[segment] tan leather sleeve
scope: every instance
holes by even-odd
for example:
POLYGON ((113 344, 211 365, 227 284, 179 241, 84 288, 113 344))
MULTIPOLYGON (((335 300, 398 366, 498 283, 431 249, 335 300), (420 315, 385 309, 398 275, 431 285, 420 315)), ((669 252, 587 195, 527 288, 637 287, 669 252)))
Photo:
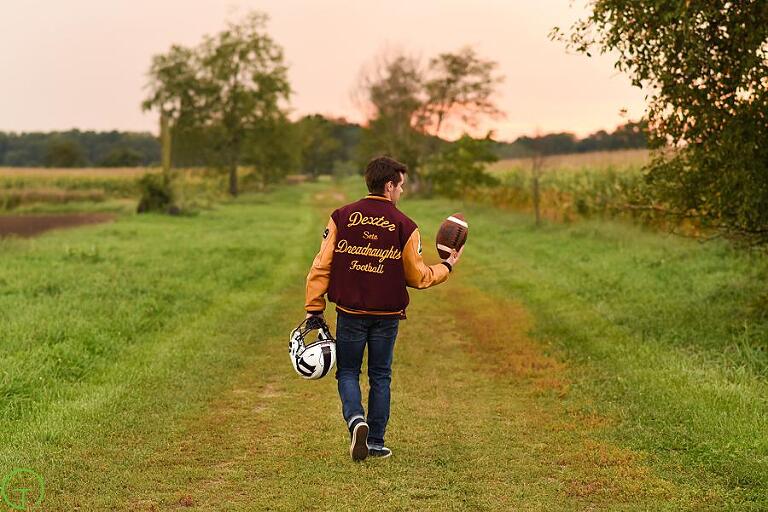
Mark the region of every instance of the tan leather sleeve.
POLYGON ((336 240, 337 229, 334 220, 330 218, 327 227, 327 233, 322 241, 320 249, 314 259, 306 281, 306 294, 305 309, 309 312, 324 311, 326 304, 324 296, 328 288, 330 277, 331 266, 336 240))
POLYGON ((403 260, 406 282, 408 286, 419 289, 424 289, 441 283, 447 280, 450 271, 447 266, 440 264, 428 266, 424 262, 420 250, 421 243, 419 230, 415 229, 407 242, 403 252, 403 260))

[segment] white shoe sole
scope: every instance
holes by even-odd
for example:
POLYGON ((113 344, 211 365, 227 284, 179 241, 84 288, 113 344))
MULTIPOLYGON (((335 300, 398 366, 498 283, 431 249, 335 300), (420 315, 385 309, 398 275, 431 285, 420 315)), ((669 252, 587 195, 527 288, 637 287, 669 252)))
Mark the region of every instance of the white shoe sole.
POLYGON ((361 422, 354 427, 352 435, 352 439, 350 447, 350 454, 354 462, 355 461, 363 461, 368 455, 367 438, 369 430, 367 423, 361 422))
POLYGON ((372 458, 380 459, 392 457, 392 451, 390 451, 385 455, 371 455, 369 451, 369 456, 372 458))

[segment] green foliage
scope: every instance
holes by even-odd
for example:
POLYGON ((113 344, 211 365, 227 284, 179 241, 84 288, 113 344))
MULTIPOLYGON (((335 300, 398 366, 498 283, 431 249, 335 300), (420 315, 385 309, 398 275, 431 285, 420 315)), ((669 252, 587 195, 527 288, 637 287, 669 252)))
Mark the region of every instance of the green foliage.
POLYGON ((332 173, 336 161, 341 160, 342 146, 341 141, 333 136, 333 122, 318 114, 303 117, 296 124, 301 150, 301 171, 316 178, 320 173, 328 174, 332 173))
POLYGON ((70 139, 62 138, 57 138, 50 141, 47 148, 44 162, 46 167, 72 168, 77 167, 82 167, 87 163, 83 149, 77 142, 70 139))
POLYGON ((137 213, 163 212, 162 213, 170 212, 173 207, 174 199, 172 190, 169 185, 161 174, 147 173, 138 180, 138 186, 141 194, 137 209, 137 213))
POLYGON ((23 167, 39 167, 48 165, 46 159, 52 148, 56 154, 55 146, 66 140, 77 146, 75 153, 82 166, 103 166, 119 154, 123 155, 118 159, 122 166, 148 166, 158 162, 160 157, 158 140, 150 133, 122 132, 115 131, 102 132, 71 130, 67 131, 43 133, 39 132, 25 133, 0 133, 0 166, 23 167), (130 158, 125 158, 130 154, 130 158))
POLYGON ((283 116, 268 122, 261 123, 258 128, 248 133, 243 151, 243 163, 252 167, 252 171, 247 177, 250 181, 259 183, 259 189, 263 189, 266 185, 278 182, 284 177, 287 171, 298 169, 301 157, 297 149, 300 145, 296 127, 283 116))
MULTIPOLYGON (((206 36, 198 46, 191 48, 175 45, 165 54, 154 56, 150 71, 149 95, 143 103, 144 110, 156 109, 167 115, 180 135, 189 135, 204 145, 204 153, 209 165, 226 169, 229 175, 229 193, 238 195, 237 167, 243 163, 245 152, 270 156, 278 135, 272 128, 280 125, 286 117, 280 102, 288 99, 291 93, 282 49, 266 32, 267 15, 252 11, 240 23, 230 22, 224 30, 213 36, 206 36)), ((279 160, 270 160, 267 173, 286 170, 279 160)))
POLYGON ((112 149, 108 155, 98 163, 100 167, 132 167, 139 166, 142 161, 142 154, 133 149, 124 147, 117 147, 112 149))
POLYGON ((572 48, 588 54, 594 46, 602 52, 618 52, 617 69, 630 74, 633 84, 648 91, 648 120, 657 146, 673 143, 679 150, 670 154, 660 153, 650 167, 649 180, 657 194, 656 201, 678 217, 695 218, 727 235, 755 244, 768 244, 768 132, 768 47, 768 4, 761 0, 734 2, 710 2, 699 0, 680 2, 636 2, 629 0, 598 0, 593 2, 591 15, 575 24, 568 40, 572 48))
POLYGON ((604 130, 599 130, 583 138, 579 139, 575 134, 568 132, 552 133, 534 136, 520 136, 512 142, 494 142, 494 152, 502 159, 530 157, 534 152, 543 155, 556 155, 630 149, 644 149, 648 147, 648 130, 646 121, 636 122, 630 121, 618 127, 611 134, 604 130))
POLYGON ((494 162, 498 159, 493 152, 490 141, 474 139, 467 135, 464 136, 427 159, 423 171, 423 177, 435 193, 451 197, 457 197, 481 186, 493 186, 498 184, 498 179, 486 173, 485 168, 486 164, 494 162))
POLYGON ((335 140, 339 141, 340 147, 337 159, 340 162, 349 162, 354 160, 358 160, 359 145, 362 137, 363 129, 359 124, 348 122, 343 118, 333 120, 330 127, 331 135, 335 140))
POLYGON ((481 117, 496 116, 499 112, 492 99, 501 78, 493 75, 496 63, 480 59, 471 48, 465 48, 456 53, 444 53, 431 60, 425 71, 415 58, 400 53, 381 59, 363 75, 359 86, 364 103, 370 108, 370 120, 362 138, 360 156, 363 162, 375 155, 388 154, 409 165, 414 191, 421 187, 420 168, 427 158, 439 151, 445 143, 439 136, 447 121, 456 119, 459 126, 475 126, 481 117))

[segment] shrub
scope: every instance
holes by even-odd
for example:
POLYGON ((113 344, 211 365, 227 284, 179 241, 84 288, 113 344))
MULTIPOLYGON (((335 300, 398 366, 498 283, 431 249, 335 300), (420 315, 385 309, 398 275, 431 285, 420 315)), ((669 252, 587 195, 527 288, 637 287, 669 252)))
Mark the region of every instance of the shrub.
POLYGON ((161 174, 153 174, 147 173, 138 180, 138 185, 141 192, 140 200, 137 209, 137 213, 158 212, 166 212, 171 213, 177 211, 174 205, 174 198, 171 188, 164 178, 161 174))

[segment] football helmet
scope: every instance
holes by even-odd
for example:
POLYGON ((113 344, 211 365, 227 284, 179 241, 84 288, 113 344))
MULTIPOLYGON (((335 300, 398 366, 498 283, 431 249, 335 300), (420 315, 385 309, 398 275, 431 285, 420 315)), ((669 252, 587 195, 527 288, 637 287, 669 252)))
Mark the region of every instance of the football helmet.
POLYGON ((313 380, 322 378, 334 367, 336 359, 335 340, 331 333, 330 329, 321 316, 313 316, 306 319, 296 328, 291 332, 289 344, 289 353, 294 370, 304 378, 313 380), (313 341, 311 337, 313 331, 317 331, 317 338, 313 341))

